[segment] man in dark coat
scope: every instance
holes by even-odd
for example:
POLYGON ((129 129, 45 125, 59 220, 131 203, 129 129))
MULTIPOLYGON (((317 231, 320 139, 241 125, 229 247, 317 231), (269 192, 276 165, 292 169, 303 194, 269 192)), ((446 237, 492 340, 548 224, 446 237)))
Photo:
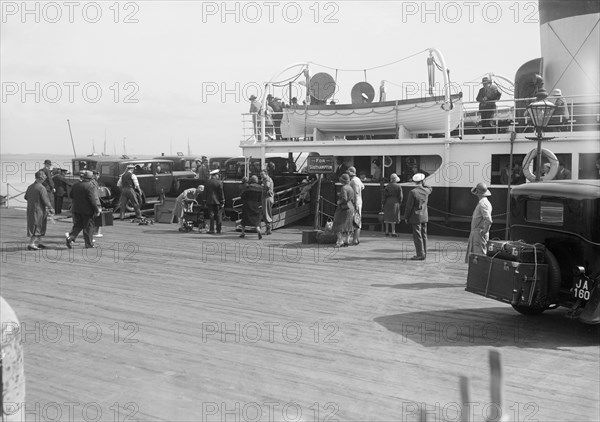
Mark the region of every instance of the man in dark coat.
POLYGON ((119 202, 120 215, 120 219, 124 221, 124 215, 128 202, 132 205, 135 211, 136 218, 140 219, 142 217, 140 209, 140 203, 138 200, 138 195, 141 195, 141 189, 137 177, 134 173, 135 166, 129 163, 125 172, 121 176, 116 185, 121 189, 121 194, 119 202))
POLYGON ((483 87, 479 91, 476 99, 479 103, 479 108, 481 116, 481 123, 483 128, 491 128, 496 108, 496 103, 501 97, 501 93, 496 86, 488 77, 484 77, 482 80, 483 87))
POLYGON ((262 212, 261 208, 262 188, 258 183, 258 179, 255 175, 251 176, 248 184, 241 192, 242 211, 241 222, 241 228, 242 232, 240 236, 241 238, 245 238, 245 227, 255 227, 258 235, 258 240, 262 239, 262 236, 260 227, 262 212))
POLYGON ((27 201, 27 235, 30 236, 30 242, 26 249, 31 250, 37 250, 41 248, 45 248, 44 244, 39 243, 41 237, 45 235, 47 223, 47 216, 52 213, 52 206, 46 188, 42 185, 46 179, 45 173, 41 170, 35 173, 36 181, 27 188, 24 199, 27 201))
POLYGON ((53 180, 55 188, 54 194, 55 212, 57 214, 61 214, 62 210, 63 199, 67 194, 67 180, 65 176, 68 172, 68 169, 60 169, 58 173, 53 176, 53 180))
POLYGON ((72 248, 72 244, 82 230, 86 248, 94 248, 93 240, 94 224, 94 217, 100 215, 102 210, 96 186, 91 182, 93 178, 93 173, 88 170, 81 171, 81 181, 74 185, 71 192, 72 202, 73 227, 71 231, 66 234, 66 244, 68 248, 72 248))
POLYGON ((222 211, 224 207, 225 199, 222 182, 218 179, 220 170, 216 169, 210 172, 210 179, 206 182, 204 191, 209 214, 210 224, 208 234, 215 234, 215 218, 216 220, 216 233, 220 235, 222 227, 222 211))
POLYGON ((408 224, 412 224, 413 238, 416 250, 416 255, 411 258, 411 260, 425 260, 426 256, 428 211, 427 208, 428 198, 432 191, 432 188, 424 185, 425 174, 418 173, 413 176, 413 180, 417 185, 414 189, 409 192, 406 205, 404 218, 408 224))
POLYGON ((43 171, 46 177, 43 184, 46 189, 51 202, 52 202, 54 198, 55 188, 51 167, 52 163, 51 160, 44 160, 44 167, 39 171, 43 171))

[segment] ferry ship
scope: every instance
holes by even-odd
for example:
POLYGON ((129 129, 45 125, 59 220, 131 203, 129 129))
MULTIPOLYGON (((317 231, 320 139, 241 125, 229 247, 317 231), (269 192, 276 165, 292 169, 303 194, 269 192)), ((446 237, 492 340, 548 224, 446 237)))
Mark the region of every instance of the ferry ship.
MULTIPOLYGON (((360 82, 352 90, 352 104, 326 104, 336 82, 321 73, 311 75, 312 63, 294 63, 275 74, 267 85, 267 93, 286 98, 286 74, 295 73, 295 81, 306 89, 304 104, 295 104, 282 110, 279 131, 270 135, 264 114, 243 114, 243 134, 240 146, 245 157, 262 157, 263 163, 267 154, 289 154, 299 168, 309 155, 329 156, 345 167, 353 166, 367 175, 363 195, 363 222, 375 218, 381 209, 381 191, 392 173, 398 174, 406 192, 412 186, 411 179, 414 170, 427 174, 425 183, 434 189, 429 201, 430 231, 434 233, 460 236, 466 234, 474 203, 470 189, 479 182, 486 182, 493 193, 494 223, 491 237, 503 237, 507 219, 507 199, 511 185, 530 182, 538 170, 534 159, 523 163, 528 154, 537 147, 533 125, 526 112, 527 105, 535 100, 533 88, 544 88, 549 95, 560 90, 566 102, 569 117, 555 119, 546 131, 542 147, 556 156, 554 165, 563 164, 574 180, 598 179, 600 164, 600 128, 599 63, 598 2, 572 2, 540 1, 539 8, 542 58, 536 58, 522 65, 515 74, 513 98, 497 102, 497 109, 490 122, 483 121, 477 103, 462 102, 462 93, 451 92, 445 58, 436 48, 429 48, 430 75, 436 63, 444 81, 444 91, 441 96, 428 96, 418 100, 375 101, 374 89, 368 83, 360 82), (522 165, 530 180, 510 175, 522 165), (378 171, 374 166, 380 167, 381 177, 372 178, 378 171)), ((335 203, 336 178, 331 175, 320 191, 325 203, 335 203)), ((333 205, 322 207, 325 214, 333 214, 333 205)), ((266 96, 262 101, 263 109, 268 110, 266 96)))

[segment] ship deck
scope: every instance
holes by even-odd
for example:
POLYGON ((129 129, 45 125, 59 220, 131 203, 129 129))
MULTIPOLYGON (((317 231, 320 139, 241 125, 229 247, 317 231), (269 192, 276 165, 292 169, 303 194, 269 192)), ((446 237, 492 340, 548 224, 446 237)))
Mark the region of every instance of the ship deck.
POLYGON ((374 232, 364 232, 360 246, 340 249, 301 243, 301 227, 281 229, 259 242, 253 232, 241 240, 229 225, 220 236, 177 232, 175 225, 161 224, 142 226, 124 221, 103 229, 104 237, 96 241, 101 246, 86 255, 81 238, 73 250, 66 249, 63 235, 71 226, 68 218, 49 225, 45 242, 52 248, 43 252, 25 251, 25 211, 18 209, 1 209, 0 224, 2 235, 1 293, 19 316, 24 333, 28 420, 51 420, 53 407, 62 410, 62 421, 73 408, 74 420, 94 420, 97 408, 102 412, 100 420, 309 421, 340 420, 387 421, 416 421, 419 409, 426 407, 429 421, 455 420, 460 405, 459 376, 470 377, 473 421, 491 411, 488 351, 501 351, 504 383, 504 414, 514 421, 592 421, 600 419, 599 329, 566 318, 561 308, 533 318, 517 314, 510 306, 465 292, 465 239, 430 237, 427 262, 412 262, 413 244, 407 234, 393 239, 374 232))

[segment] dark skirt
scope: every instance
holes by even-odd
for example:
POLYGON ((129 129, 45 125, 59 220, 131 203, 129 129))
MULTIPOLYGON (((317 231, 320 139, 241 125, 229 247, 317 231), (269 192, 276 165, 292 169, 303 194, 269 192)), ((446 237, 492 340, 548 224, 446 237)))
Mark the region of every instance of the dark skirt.
POLYGON ((249 187, 241 194, 242 202, 242 208, 241 225, 249 227, 259 227, 261 223, 262 211, 261 205, 262 189, 259 187, 249 187))

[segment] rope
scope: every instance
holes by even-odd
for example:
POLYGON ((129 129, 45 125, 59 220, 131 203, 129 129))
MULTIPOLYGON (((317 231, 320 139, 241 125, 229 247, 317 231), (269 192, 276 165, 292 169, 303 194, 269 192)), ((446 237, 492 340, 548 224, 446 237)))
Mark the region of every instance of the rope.
MULTIPOLYGON (((454 228, 439 224, 429 221, 428 224, 439 227, 449 230, 453 230, 458 232, 469 233, 471 232, 471 230, 467 230, 459 229, 454 228)), ((502 229, 490 230, 490 233, 495 232, 504 232, 505 230, 503 227, 502 229)))
MULTIPOLYGON (((428 209, 436 211, 442 214, 444 214, 458 217, 469 218, 469 219, 473 216, 471 215, 461 215, 448 212, 437 209, 429 205, 428 204, 428 209)), ((497 214, 491 216, 493 217, 499 217, 507 215, 507 213, 501 213, 503 214, 497 214)))
MULTIPOLYGON (((370 68, 354 69, 339 69, 341 71, 362 71, 364 72, 385 67, 398 63, 411 58, 425 52, 429 51, 429 49, 426 49, 405 57, 398 60, 381 65, 375 66, 370 68)), ((329 69, 334 70, 339 70, 329 66, 320 64, 315 62, 309 62, 309 63, 329 69)))

